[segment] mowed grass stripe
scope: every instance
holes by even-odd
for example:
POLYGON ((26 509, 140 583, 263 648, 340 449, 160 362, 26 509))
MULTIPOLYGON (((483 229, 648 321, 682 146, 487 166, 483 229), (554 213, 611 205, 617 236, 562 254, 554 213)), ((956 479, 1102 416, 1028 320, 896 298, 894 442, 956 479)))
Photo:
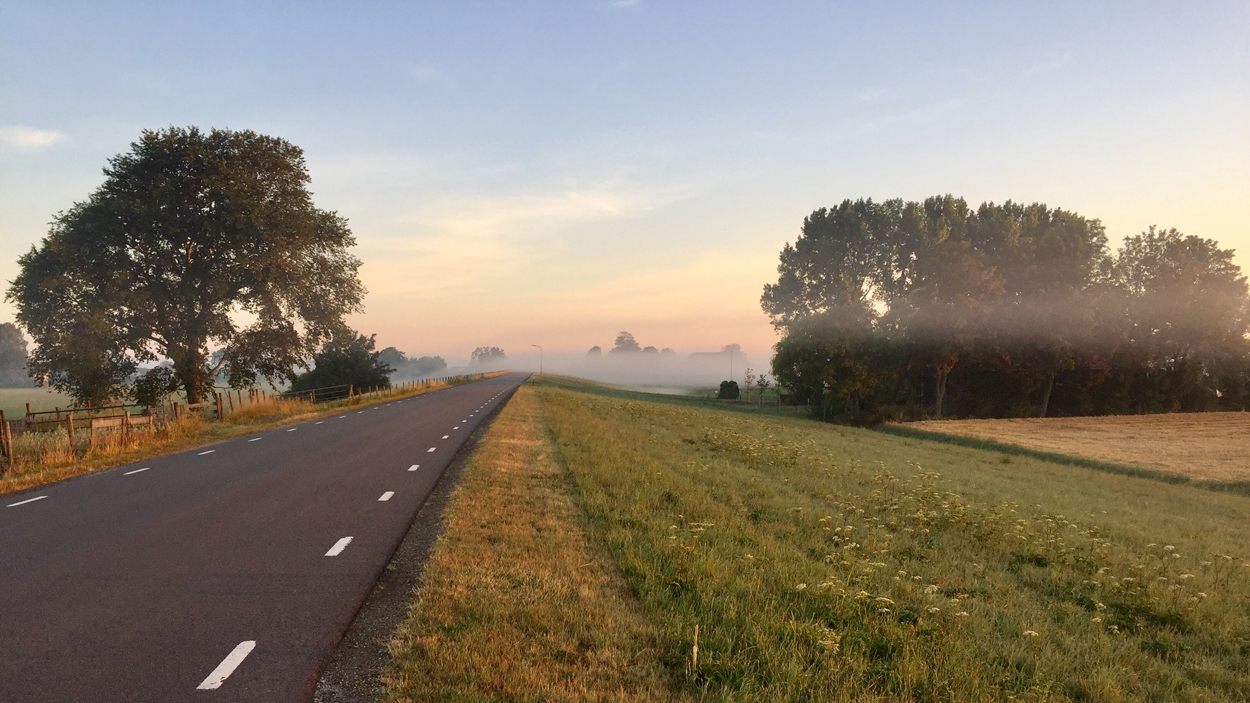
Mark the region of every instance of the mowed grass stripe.
POLYGON ((562 460, 574 478, 591 524, 657 628, 662 660, 685 691, 710 700, 1245 700, 1250 698, 1250 530, 1250 499, 1018 457, 1005 464, 1001 454, 812 423, 618 399, 543 387, 539 393, 562 460), (698 667, 691 660, 694 626, 700 626, 698 667))
POLYGON ((389 701, 457 700, 638 701, 674 699, 664 667, 658 660, 653 628, 608 559, 587 540, 584 514, 575 501, 567 473, 554 460, 534 389, 522 386, 500 413, 467 465, 447 513, 443 531, 431 555, 409 616, 388 646, 394 661, 384 676, 389 701))

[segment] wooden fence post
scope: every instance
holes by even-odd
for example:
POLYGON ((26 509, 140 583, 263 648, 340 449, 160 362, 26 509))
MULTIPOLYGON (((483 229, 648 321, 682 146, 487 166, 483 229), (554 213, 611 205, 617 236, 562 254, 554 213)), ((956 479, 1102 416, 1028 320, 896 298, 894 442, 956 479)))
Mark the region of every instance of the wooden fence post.
POLYGON ((96 443, 95 424, 93 420, 89 420, 89 451, 93 451, 96 443))
POLYGON ((219 420, 223 419, 224 415, 224 408, 222 400, 221 394, 217 393, 214 393, 216 402, 217 419, 219 420))
POLYGON ((11 445, 8 441, 8 424, 2 409, 0 409, 0 449, 2 449, 7 462, 7 469, 11 469, 13 464, 12 449, 11 445))
POLYGON ((66 422, 67 424, 67 431, 70 449, 71 459, 76 458, 76 448, 74 424, 72 412, 67 414, 66 422))
POLYGON ((122 448, 124 449, 129 437, 130 415, 129 411, 125 411, 123 419, 122 430, 122 448))
POLYGON ((233 399, 232 395, 228 390, 225 394, 227 401, 229 404, 229 408, 232 413, 234 412, 233 399))

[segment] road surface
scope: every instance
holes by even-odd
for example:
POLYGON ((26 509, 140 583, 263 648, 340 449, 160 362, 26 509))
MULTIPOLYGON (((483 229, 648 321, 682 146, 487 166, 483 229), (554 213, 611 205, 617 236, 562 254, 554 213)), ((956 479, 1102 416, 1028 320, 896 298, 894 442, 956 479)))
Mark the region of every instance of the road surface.
POLYGON ((0 702, 304 701, 310 699, 320 669, 458 448, 491 411, 504 402, 527 374, 508 375, 261 432, 15 494, 0 496, 0 702))

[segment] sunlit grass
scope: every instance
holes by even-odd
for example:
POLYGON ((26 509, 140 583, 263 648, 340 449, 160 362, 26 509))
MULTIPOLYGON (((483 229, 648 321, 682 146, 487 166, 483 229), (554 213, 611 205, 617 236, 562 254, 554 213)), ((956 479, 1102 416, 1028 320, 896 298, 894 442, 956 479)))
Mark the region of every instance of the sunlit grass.
POLYGON ((1012 456, 1005 464, 999 454, 814 423, 595 396, 548 387, 539 390, 562 459, 575 479, 593 528, 658 629, 663 660, 691 692, 711 700, 1094 700, 1103 701, 1174 700, 1241 701, 1250 696, 1250 499, 1012 456), (698 668, 690 668, 694 626, 700 627, 698 668))

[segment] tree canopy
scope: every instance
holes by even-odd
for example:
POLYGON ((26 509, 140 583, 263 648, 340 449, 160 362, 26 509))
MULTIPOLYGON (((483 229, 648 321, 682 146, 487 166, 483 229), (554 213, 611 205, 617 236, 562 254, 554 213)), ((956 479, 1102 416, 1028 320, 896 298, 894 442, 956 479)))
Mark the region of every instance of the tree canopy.
POLYGON ((336 335, 313 356, 314 365, 312 369, 298 376, 292 386, 292 390, 303 391, 334 386, 351 384, 358 390, 372 388, 390 388, 389 374, 394 370, 380 359, 380 352, 375 351, 375 334, 368 337, 347 330, 336 335))
POLYGON ((324 341, 343 330, 343 315, 360 310, 364 290, 356 275, 360 262, 347 251, 355 242, 344 218, 313 206, 303 151, 285 140, 252 132, 174 127, 144 132, 128 151, 109 160, 103 184, 85 201, 56 216, 47 237, 19 260, 20 271, 6 295, 18 307, 17 319, 38 344, 29 366, 52 385, 82 401, 101 401, 127 394, 127 384, 139 362, 169 359, 177 383, 192 403, 200 399, 219 371, 236 387, 264 380, 290 379, 324 341), (210 364, 210 346, 225 349, 220 361, 210 364))
POLYGON ((609 353, 630 353, 641 352, 642 348, 631 333, 626 331, 620 331, 616 337, 614 346, 609 353))
POLYGON ((486 365, 502 361, 506 359, 506 354, 500 347, 494 346, 481 346, 474 349, 471 355, 471 362, 486 365))
POLYGON ((958 413, 982 415, 1048 414, 1055 394, 1064 414, 1236 407, 1247 397, 1247 286, 1229 251, 1210 240, 1154 229, 1126 240, 1120 252, 1109 252, 1102 223, 1062 209, 1008 202, 971 208, 963 199, 945 195, 918 202, 857 200, 815 211, 805 219, 797 242, 782 249, 777 283, 765 286, 761 305, 785 337, 778 345, 773 374, 791 393, 820 402, 822 411, 857 415, 926 404, 940 417, 947 406, 948 384, 954 378, 958 413))

